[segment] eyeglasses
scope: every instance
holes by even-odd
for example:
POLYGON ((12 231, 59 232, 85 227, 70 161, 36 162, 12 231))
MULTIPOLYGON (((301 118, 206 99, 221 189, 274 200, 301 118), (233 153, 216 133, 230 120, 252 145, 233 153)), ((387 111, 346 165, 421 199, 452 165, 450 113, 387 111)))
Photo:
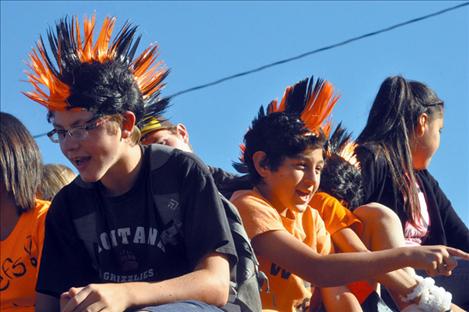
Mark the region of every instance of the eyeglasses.
POLYGON ((110 119, 108 118, 103 118, 102 116, 94 117, 81 126, 73 127, 67 130, 63 129, 54 129, 47 133, 47 135, 53 143, 59 143, 65 139, 66 135, 68 135, 72 138, 79 140, 83 140, 87 138, 89 130, 95 129, 110 119))

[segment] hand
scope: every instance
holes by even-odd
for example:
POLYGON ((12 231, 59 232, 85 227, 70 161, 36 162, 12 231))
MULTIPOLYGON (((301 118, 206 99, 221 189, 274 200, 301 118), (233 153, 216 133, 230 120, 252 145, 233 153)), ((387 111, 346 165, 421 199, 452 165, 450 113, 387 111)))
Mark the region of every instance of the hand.
POLYGON ((128 308, 128 293, 125 284, 91 284, 85 287, 72 287, 69 291, 62 293, 60 300, 60 312, 78 312, 82 311, 87 312, 93 312, 97 311, 106 312, 122 312, 128 308))
POLYGON ((457 262, 455 258, 456 257, 464 259, 469 260, 469 254, 455 248, 444 246, 421 246, 419 247, 411 247, 414 253, 413 257, 416 262, 415 268, 424 269, 430 276, 443 275, 448 276, 452 274, 452 270, 457 266, 457 262))

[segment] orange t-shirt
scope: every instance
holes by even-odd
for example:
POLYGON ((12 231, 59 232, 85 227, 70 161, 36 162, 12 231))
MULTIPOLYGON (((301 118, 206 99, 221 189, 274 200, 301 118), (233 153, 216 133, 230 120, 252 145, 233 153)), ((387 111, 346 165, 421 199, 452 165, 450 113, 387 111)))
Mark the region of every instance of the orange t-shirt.
POLYGON ((362 224, 360 220, 348 209, 344 206, 334 197, 326 193, 322 192, 316 192, 313 197, 309 204, 312 207, 318 211, 325 225, 328 232, 332 235, 339 230, 344 229, 342 228, 350 227, 358 233, 361 233, 362 224))
MULTIPOLYGON (((250 239, 260 234, 270 231, 278 230, 287 231, 297 239, 301 241, 317 252, 324 255, 331 251, 331 244, 330 237, 317 211, 308 206, 305 211, 301 213, 295 212, 288 210, 288 216, 281 215, 256 189, 250 190, 236 191, 230 199, 238 209, 247 232, 250 239)), ((309 283, 292 273, 263 257, 259 256, 260 270, 266 274, 269 280, 269 292, 265 292, 266 284, 261 292, 261 296, 263 309, 285 312, 301 310, 301 306, 309 303, 312 293, 312 289, 309 283)))
POLYGON ((37 199, 35 208, 27 212, 22 213, 16 225, 13 230, 6 239, 0 242, 0 311, 23 312, 33 312, 35 303, 35 288, 37 277, 38 269, 44 238, 44 226, 47 209, 49 208, 50 202, 37 199))

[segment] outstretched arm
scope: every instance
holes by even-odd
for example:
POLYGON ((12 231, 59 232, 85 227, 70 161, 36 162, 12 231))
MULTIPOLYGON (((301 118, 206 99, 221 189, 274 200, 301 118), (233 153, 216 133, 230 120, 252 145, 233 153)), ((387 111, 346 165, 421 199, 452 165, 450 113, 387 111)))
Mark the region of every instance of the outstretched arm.
POLYGON ((410 266, 415 268, 427 270, 431 275, 435 275, 439 269, 439 273, 448 275, 457 264, 451 256, 459 256, 469 260, 469 254, 453 248, 442 246, 425 246, 409 248, 405 247, 373 252, 358 252, 326 255, 326 256, 319 255, 306 245, 296 239, 287 232, 278 230, 264 233, 254 237, 252 241, 252 245, 259 256, 265 257, 319 287, 329 287, 343 285, 353 281, 372 278, 377 275, 410 266), (443 268, 442 264, 447 264, 443 268))
POLYGON ((123 311, 130 307, 138 307, 153 306, 183 300, 196 300, 217 306, 223 306, 228 301, 229 287, 229 264, 226 256, 216 253, 211 253, 202 259, 194 271, 188 274, 175 278, 159 282, 135 282, 116 284, 91 284, 85 287, 79 288, 71 288, 69 291, 62 294, 60 302, 62 312, 67 312, 80 310, 86 307, 100 311, 104 309, 107 311, 123 311))

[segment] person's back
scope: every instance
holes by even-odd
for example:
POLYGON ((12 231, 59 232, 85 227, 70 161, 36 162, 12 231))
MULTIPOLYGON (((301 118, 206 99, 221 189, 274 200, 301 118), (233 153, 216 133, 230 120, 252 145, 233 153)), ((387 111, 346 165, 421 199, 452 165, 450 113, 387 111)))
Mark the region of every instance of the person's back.
POLYGON ((356 140, 359 145, 355 152, 361 166, 364 192, 363 202, 380 202, 396 212, 401 220, 408 241, 418 241, 418 244, 443 244, 469 251, 469 230, 456 213, 436 181, 427 170, 433 156, 439 147, 440 133, 443 123, 444 104, 430 88, 420 82, 407 80, 402 77, 389 77, 382 84, 371 109, 366 126, 356 140), (425 215, 429 215, 428 219, 421 219, 425 215))
POLYGON ((0 221, 1 225, 0 250, 0 262, 1 266, 0 277, 0 311, 29 312, 34 311, 36 294, 34 290, 44 237, 44 224, 46 213, 50 203, 37 199, 36 195, 38 186, 41 182, 42 165, 41 156, 37 145, 29 132, 21 122, 10 114, 0 112, 0 174, 0 221))
POLYGON ((229 266, 237 259, 221 201, 206 166, 194 156, 174 149, 158 177, 165 182, 156 197, 151 187, 156 177, 150 178, 150 150, 139 146, 140 131, 136 126, 146 114, 160 114, 168 103, 159 99, 159 91, 167 71, 155 65, 156 46, 146 50, 134 61, 133 57, 139 41, 134 39, 136 28, 126 23, 111 44, 110 39, 115 20, 106 18, 96 44, 89 40, 95 28, 95 17, 85 21, 85 42, 81 41, 77 18, 61 20, 57 26, 57 34, 51 34, 50 41, 59 69, 54 69, 42 45, 32 54, 41 56, 31 60, 31 67, 36 72, 28 74, 37 92, 27 92, 27 96, 47 107, 54 129, 47 134, 52 141, 59 144, 63 153, 78 170, 80 177, 60 191, 55 198, 47 217, 44 250, 37 286, 38 298, 37 311, 56 311, 72 311, 77 309, 121 311, 140 308, 150 311, 187 310, 216 311, 227 302, 229 287, 229 266), (170 211, 177 206, 183 214, 180 223, 164 224, 157 212, 164 210, 170 211), (51 89, 51 96, 39 91, 39 83, 51 89), (174 187, 180 187, 180 196, 176 196, 174 187))
MULTIPOLYGON (((444 102, 427 86, 421 82, 408 80, 399 76, 384 79, 372 106, 366 125, 356 140, 359 145, 356 150, 356 156, 360 163, 364 193, 364 202, 379 202, 390 208, 399 216, 402 231, 409 246, 442 244, 469 251, 469 229, 459 217, 438 183, 428 170, 432 157, 439 147, 441 131, 443 127, 444 111, 444 102)), ((464 260, 456 270, 453 278, 438 278, 437 282, 455 294, 455 302, 467 307, 469 303, 463 294, 465 286, 456 281, 467 278, 469 263, 464 260)))

